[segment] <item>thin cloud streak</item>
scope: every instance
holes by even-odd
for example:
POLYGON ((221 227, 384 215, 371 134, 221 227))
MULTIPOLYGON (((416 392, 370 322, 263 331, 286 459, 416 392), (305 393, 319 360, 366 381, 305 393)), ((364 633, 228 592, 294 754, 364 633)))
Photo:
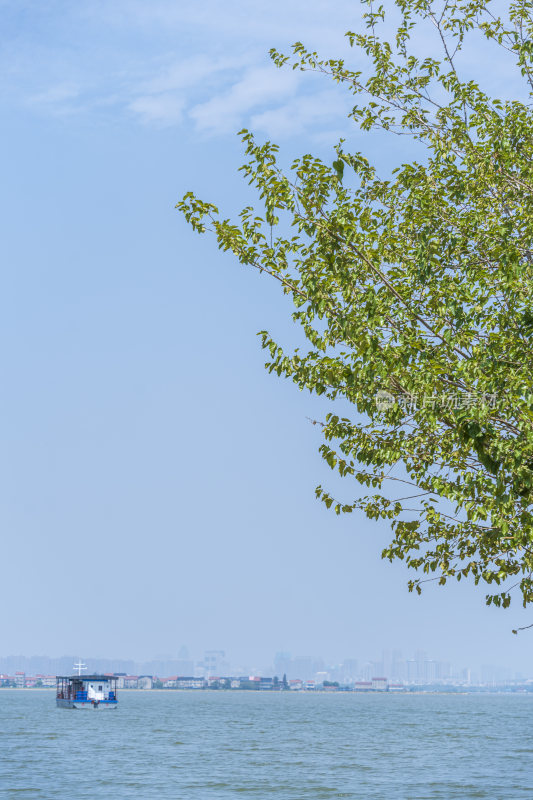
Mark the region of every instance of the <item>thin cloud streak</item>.
MULTIPOLYGON (((333 88, 331 91, 321 91, 305 96, 296 98, 292 101, 271 109, 255 114, 251 117, 250 124, 253 130, 262 131, 269 137, 274 139, 295 136, 303 133, 313 136, 314 132, 319 133, 321 138, 330 131, 322 129, 324 125, 331 126, 333 120, 337 125, 340 119, 346 118, 351 108, 349 95, 333 88)), ((340 134, 336 129, 330 142, 340 134)), ((351 124, 346 119, 346 129, 351 124)))
MULTIPOLYGON (((226 136, 244 125, 258 129, 278 139, 306 133, 321 138, 350 110, 349 94, 342 95, 326 78, 286 70, 276 71, 267 55, 272 44, 289 53, 291 43, 297 39, 324 55, 347 56, 347 65, 360 66, 360 54, 350 49, 343 35, 347 28, 363 29, 360 6, 351 2, 331 3, 319 0, 310 8, 301 0, 289 4, 274 0, 258 0, 249 14, 240 0, 231 0, 223 6, 214 0, 195 5, 179 0, 156 0, 149 4, 142 0, 83 0, 74 6, 64 0, 47 3, 45 12, 36 13, 35 2, 24 1, 3 3, 7 22, 0 62, 5 78, 2 93, 6 102, 24 106, 41 115, 105 115, 144 125, 179 127, 195 135, 226 136), (32 25, 22 23, 31 12, 32 25)), ((465 73, 476 72, 475 52, 485 53, 481 42, 465 51, 465 73)), ((423 36, 423 41, 412 43, 423 51, 429 43, 423 36)))
POLYGON ((42 92, 29 96, 26 100, 27 107, 33 108, 51 115, 65 115, 75 113, 79 108, 79 104, 81 97, 81 89, 79 85, 67 83, 63 83, 50 86, 42 92))
POLYGON ((198 130, 216 133, 229 133, 240 127, 251 110, 265 104, 278 101, 281 97, 293 96, 297 90, 300 82, 300 74, 288 71, 284 72, 277 70, 272 66, 267 67, 256 67, 246 72, 243 77, 228 89, 204 103, 194 106, 190 111, 190 116, 193 120, 198 130))
POLYGON ((160 94, 153 96, 147 96, 139 97, 129 105, 130 110, 140 118, 143 123, 150 124, 152 123, 164 126, 172 126, 181 124, 183 119, 183 113, 185 104, 184 100, 171 94, 160 94))
POLYGON ((268 47, 275 45, 289 49, 292 41, 302 38, 317 47, 329 40, 341 48, 346 46, 342 35, 353 15, 352 3, 340 3, 333 12, 327 2, 317 2, 310 11, 302 0, 289 4, 260 0, 249 13, 238 0, 223 5, 212 0, 199 6, 183 2, 160 0, 149 4, 133 0, 84 0, 74 6, 58 0, 47 4, 46 13, 37 14, 32 25, 23 24, 24 17, 36 10, 32 1, 4 3, 10 22, 0 57, 0 67, 7 77, 2 92, 8 103, 25 106, 40 115, 104 114, 156 126, 180 126, 205 135, 226 135, 249 121, 249 114, 265 112, 298 94, 303 77, 288 70, 276 71, 268 57, 268 47))

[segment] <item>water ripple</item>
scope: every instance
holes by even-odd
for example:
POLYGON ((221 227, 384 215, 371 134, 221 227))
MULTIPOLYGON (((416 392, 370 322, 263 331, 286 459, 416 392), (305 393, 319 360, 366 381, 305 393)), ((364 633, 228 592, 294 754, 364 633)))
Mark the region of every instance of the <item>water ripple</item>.
POLYGON ((258 800, 331 800, 336 797, 369 800, 529 800, 533 797, 533 734, 530 726, 533 696, 387 696, 266 694, 231 692, 123 692, 118 711, 108 714, 55 709, 53 693, 0 690, 0 798, 34 798, 84 800, 137 798, 141 800, 227 800, 237 797, 258 800))

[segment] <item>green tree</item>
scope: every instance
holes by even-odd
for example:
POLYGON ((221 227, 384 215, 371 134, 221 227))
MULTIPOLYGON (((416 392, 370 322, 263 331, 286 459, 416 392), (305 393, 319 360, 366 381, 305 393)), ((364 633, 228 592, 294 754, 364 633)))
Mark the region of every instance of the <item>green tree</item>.
POLYGON ((275 143, 258 143, 249 131, 241 131, 247 157, 242 173, 257 190, 263 209, 244 208, 237 223, 220 217, 217 207, 188 192, 178 206, 196 232, 213 231, 222 250, 233 252, 241 263, 275 278, 294 304, 293 321, 302 327, 308 346, 288 353, 263 330, 262 344, 269 354, 268 369, 293 380, 299 388, 351 403, 355 413, 345 418, 331 412, 322 423, 321 454, 332 469, 368 488, 351 501, 336 500, 326 488, 316 487, 317 497, 338 514, 362 510, 369 518, 391 520, 392 540, 382 557, 403 560, 416 572, 408 587, 420 592, 422 582, 469 578, 487 585, 486 602, 508 607, 515 586, 525 606, 533 600, 533 402, 532 381, 533 147, 531 98, 533 94, 533 2, 514 0, 502 18, 491 13, 490 3, 477 0, 395 0, 396 35, 382 34, 386 11, 364 0, 366 28, 347 34, 351 45, 363 54, 367 66, 355 72, 341 59, 324 60, 297 42, 290 57, 271 50, 276 65, 323 73, 355 96, 351 117, 365 131, 409 136, 421 157, 400 164, 383 176, 362 152, 348 152, 340 140, 332 165, 308 154, 296 160, 286 173, 279 167, 275 143), (513 62, 523 99, 495 99, 460 69, 461 57, 472 38, 481 35, 494 50, 493 64, 513 62), (441 43, 441 57, 415 55, 413 35, 431 30, 441 43))

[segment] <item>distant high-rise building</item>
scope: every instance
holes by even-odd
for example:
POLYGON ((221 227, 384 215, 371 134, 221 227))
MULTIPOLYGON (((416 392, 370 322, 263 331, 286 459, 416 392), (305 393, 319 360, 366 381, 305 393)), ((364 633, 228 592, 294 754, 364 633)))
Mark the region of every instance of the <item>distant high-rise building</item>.
POLYGON ((220 677, 225 670, 226 665, 225 660, 225 651, 219 650, 208 650, 210 651, 205 651, 203 664, 205 672, 205 677, 220 677))
POLYGON ((306 680, 313 679, 316 672, 322 671, 324 667, 324 662, 320 659, 317 660, 310 657, 300 656, 293 659, 292 658, 291 667, 293 673, 292 677, 306 680))
POLYGON ((392 669, 392 659, 390 650, 386 649, 382 651, 382 661, 381 666, 382 668, 378 674, 390 677, 392 669))
POLYGON ((417 666, 417 672, 416 683, 425 683, 425 661, 427 660, 427 656, 425 652, 421 650, 417 650, 415 653, 415 659, 417 666))
POLYGON ((343 683, 352 683, 357 679, 358 675, 358 661, 355 659, 345 659, 340 670, 342 677, 341 679, 343 683))
POLYGON ((325 671, 325 664, 322 658, 314 658, 307 656, 299 656, 292 658, 289 653, 279 652, 275 654, 274 663, 274 674, 280 678, 285 674, 289 678, 307 680, 314 679, 315 673, 325 671))
POLYGON ((444 661, 437 661, 436 664, 436 676, 437 680, 449 680, 451 677, 451 666, 450 662, 444 661))
POLYGON ((407 679, 406 664, 405 660, 403 658, 401 650, 393 650, 392 655, 392 659, 390 677, 395 681, 403 681, 407 679))
POLYGON ((155 675, 159 677, 166 677, 176 675, 182 676, 191 675, 194 669, 194 662, 191 660, 186 661, 178 659, 154 659, 154 660, 138 664, 136 673, 146 675, 155 675))
POLYGON ((407 679, 408 683, 418 683, 418 665, 415 659, 408 659, 406 663, 407 679))
POLYGON ((281 678, 284 674, 292 677, 291 672, 292 671, 291 654, 288 652, 276 652, 274 660, 274 674, 281 678))
POLYGON ((461 671, 460 675, 461 679, 467 684, 471 684, 471 672, 470 668, 465 668, 461 671))
POLYGON ((496 685, 494 684, 503 683, 512 680, 512 673, 510 669, 492 665, 482 665, 481 667, 480 678, 482 683, 496 685))
POLYGON ((371 661, 372 668, 371 671, 373 675, 378 675, 380 676, 385 674, 385 668, 382 660, 371 661))
POLYGON ((430 684, 435 683, 437 674, 436 666, 436 662, 431 659, 425 659, 423 667, 423 683, 430 684))

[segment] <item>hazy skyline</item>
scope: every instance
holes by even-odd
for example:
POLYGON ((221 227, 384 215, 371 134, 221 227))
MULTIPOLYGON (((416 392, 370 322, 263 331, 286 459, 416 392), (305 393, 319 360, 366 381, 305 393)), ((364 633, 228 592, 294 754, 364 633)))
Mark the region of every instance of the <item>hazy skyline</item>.
MULTIPOLYGON (((347 148, 363 149, 386 166, 402 159, 403 141, 364 137, 344 118, 350 98, 312 75, 275 71, 266 54, 272 45, 286 50, 297 38, 334 56, 348 53, 342 33, 355 25, 352 3, 256 3, 252 14, 243 2, 194 6, 181 2, 11 1, 0 3, 2 34, 4 162, 1 192, 3 277, 1 328, 3 347, 1 451, 3 560, 0 656, 19 652, 94 653, 145 661, 157 653, 175 653, 183 641, 194 653, 207 647, 227 650, 234 661, 266 663, 274 652, 325 653, 333 660, 396 648, 411 652, 420 647, 457 663, 496 663, 528 674, 533 662, 533 630, 513 637, 510 629, 533 622, 532 612, 514 605, 507 611, 484 607, 484 589, 464 584, 427 588, 421 598, 408 594, 406 568, 380 560, 388 528, 358 515, 339 519, 315 500, 313 487, 335 483, 318 454, 319 434, 306 418, 323 416, 331 406, 268 374, 256 332, 266 328, 284 342, 294 340, 289 303, 269 281, 245 271, 208 241, 193 235, 173 207, 188 188, 232 212, 250 201, 250 192, 236 171, 243 159, 236 131, 245 125, 280 142, 285 160, 308 150, 329 158, 338 136, 347 136, 347 148)), ((357 497, 357 484, 335 482, 343 498, 357 497)), ((493 77, 497 86, 505 85, 505 68, 493 77)))
POLYGON ((457 681, 471 676, 474 681, 526 679, 533 680, 533 671, 525 672, 497 663, 469 662, 434 658, 434 654, 418 648, 410 653, 386 648, 379 654, 357 653, 339 660, 330 659, 326 654, 303 654, 280 652, 271 655, 270 659, 262 662, 252 660, 236 661, 229 652, 207 650, 202 653, 192 653, 182 646, 177 656, 162 652, 147 660, 88 656, 81 658, 72 654, 52 657, 44 655, 0 655, 0 675, 14 675, 18 670, 30 675, 73 674, 80 663, 87 672, 112 672, 132 675, 181 676, 225 676, 260 675, 311 679, 324 672, 341 681, 351 679, 370 679, 378 675, 402 682, 420 681, 420 676, 431 675, 430 682, 452 680, 457 681))

